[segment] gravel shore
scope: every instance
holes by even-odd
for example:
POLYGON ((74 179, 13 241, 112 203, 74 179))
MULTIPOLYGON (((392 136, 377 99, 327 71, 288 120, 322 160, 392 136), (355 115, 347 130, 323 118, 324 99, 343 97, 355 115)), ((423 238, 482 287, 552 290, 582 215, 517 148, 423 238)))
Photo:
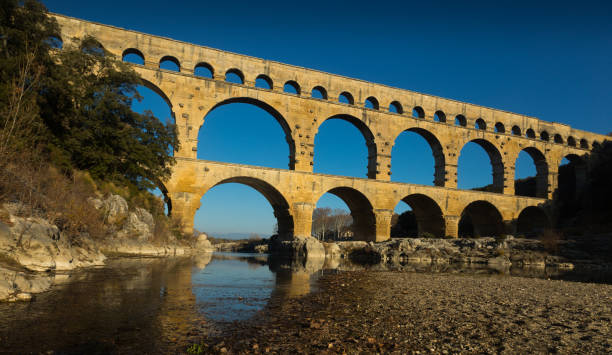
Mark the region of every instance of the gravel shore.
POLYGON ((326 275, 318 280, 318 291, 300 298, 288 299, 273 297, 268 307, 252 321, 232 324, 227 334, 203 339, 201 344, 191 350, 205 353, 380 353, 417 354, 438 353, 447 354, 464 353, 510 354, 521 353, 603 354, 612 352, 612 285, 559 281, 492 275, 421 274, 417 273, 358 271, 326 275))

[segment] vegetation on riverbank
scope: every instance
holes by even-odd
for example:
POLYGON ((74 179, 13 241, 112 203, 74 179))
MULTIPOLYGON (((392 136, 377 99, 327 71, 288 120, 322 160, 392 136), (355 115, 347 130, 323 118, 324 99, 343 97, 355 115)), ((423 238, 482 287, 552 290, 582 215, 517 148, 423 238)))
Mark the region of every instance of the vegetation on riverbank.
MULTIPOLYGON (((150 113, 140 114, 131 110, 132 101, 141 99, 136 88, 141 82, 139 76, 127 65, 104 50, 94 38, 73 39, 75 44, 64 43, 61 52, 55 48, 62 45, 57 24, 40 2, 33 0, 3 0, 1 4, 0 25, 0 205, 9 203, 20 208, 11 210, 21 215, 43 217, 59 227, 62 232, 74 240, 84 233, 97 238, 104 238, 106 229, 101 227, 105 216, 88 201, 113 194, 122 195, 132 206, 145 208, 153 214, 160 227, 155 231, 161 236, 172 230, 179 230, 164 214, 164 203, 150 192, 169 176, 174 162, 172 152, 178 145, 174 124, 161 122, 150 113)), ((0 220, 7 222, 7 213, 0 213, 0 220)))

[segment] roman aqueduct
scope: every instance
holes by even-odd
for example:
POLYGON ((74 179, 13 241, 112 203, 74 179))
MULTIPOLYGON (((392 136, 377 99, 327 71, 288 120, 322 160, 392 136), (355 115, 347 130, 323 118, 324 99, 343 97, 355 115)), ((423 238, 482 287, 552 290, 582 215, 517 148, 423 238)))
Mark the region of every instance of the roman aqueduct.
MULTIPOLYGON (((245 184, 259 191, 271 204, 278 222, 279 235, 286 238, 310 235, 313 211, 319 198, 326 193, 332 193, 346 202, 353 217, 357 239, 379 241, 389 239, 391 219, 396 204, 403 199, 415 212, 420 231, 436 235, 457 237, 460 217, 467 214, 472 220, 475 235, 495 235, 514 232, 533 223, 548 223, 549 217, 544 207, 558 185, 558 169, 563 157, 576 162, 594 146, 603 142, 605 136, 575 129, 564 124, 547 122, 531 117, 280 63, 228 52, 55 14, 61 29, 60 37, 65 48, 88 35, 94 36, 105 50, 121 58, 129 54, 142 58, 142 64, 133 64, 133 68, 141 75, 148 87, 163 97, 172 110, 178 129, 181 150, 175 152, 176 163, 172 176, 163 186, 174 218, 181 220, 186 232, 190 232, 202 196, 214 186, 231 182, 245 184), (198 132, 208 112, 220 106, 237 102, 254 104, 274 116, 283 129, 289 146, 288 169, 276 169, 196 159, 198 132), (314 140, 319 128, 328 118, 349 121, 363 134, 368 148, 367 178, 354 178, 313 173, 314 140), (391 151, 397 137, 406 130, 419 134, 430 144, 435 160, 434 186, 390 182, 391 151), (492 192, 457 189, 457 164, 462 147, 469 142, 478 143, 488 154, 492 168, 493 181, 492 192), (515 161, 522 150, 533 158, 537 169, 535 197, 516 196, 514 191, 515 161), (178 71, 160 69, 160 62, 173 61, 178 71), (200 77, 193 72, 198 68, 205 68, 211 77, 200 77), (227 82, 228 74, 239 78, 238 82, 227 82), (256 87, 255 83, 264 80, 266 87, 256 87)), ((576 180, 579 185, 584 172, 577 169, 576 180)))

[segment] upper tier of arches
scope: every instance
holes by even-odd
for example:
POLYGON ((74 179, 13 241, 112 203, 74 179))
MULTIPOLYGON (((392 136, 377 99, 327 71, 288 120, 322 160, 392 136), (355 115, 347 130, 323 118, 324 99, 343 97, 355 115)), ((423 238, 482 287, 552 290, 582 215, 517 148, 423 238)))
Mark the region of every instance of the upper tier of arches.
POLYGON ((239 71, 244 79, 240 85, 255 87, 256 78, 264 73, 271 83, 266 89, 282 93, 286 82, 291 82, 296 89, 291 90, 291 94, 309 99, 314 89, 325 94, 318 95, 317 99, 337 103, 341 93, 349 93, 353 99, 349 104, 363 109, 411 117, 416 106, 421 109, 416 118, 437 122, 441 124, 454 124, 452 119, 440 119, 440 117, 455 117, 459 115, 467 119, 464 129, 475 129, 476 120, 482 119, 484 131, 511 135, 511 128, 516 126, 521 132, 534 131, 533 135, 524 139, 542 140, 548 143, 590 149, 595 141, 604 139, 598 135, 572 129, 566 125, 542 121, 535 118, 480 106, 413 92, 317 71, 194 45, 160 37, 89 22, 54 14, 62 29, 61 38, 73 38, 81 36, 85 33, 95 36, 109 52, 120 56, 127 50, 140 53, 145 66, 158 69, 162 60, 172 59, 181 74, 193 75, 196 68, 206 67, 212 80, 224 80, 228 70, 239 71))

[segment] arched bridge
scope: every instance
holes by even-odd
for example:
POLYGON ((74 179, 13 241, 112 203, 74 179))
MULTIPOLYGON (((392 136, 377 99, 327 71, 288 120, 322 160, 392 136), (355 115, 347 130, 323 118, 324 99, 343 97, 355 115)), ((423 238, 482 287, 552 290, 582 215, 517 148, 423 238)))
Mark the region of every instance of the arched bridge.
POLYGON ((310 235, 313 210, 320 196, 328 192, 339 196, 351 208, 357 239, 381 241, 389 238, 392 213, 397 203, 403 200, 413 208, 420 230, 438 236, 457 236, 461 216, 470 216, 474 235, 495 235, 514 232, 529 220, 547 218, 543 207, 557 187, 558 168, 563 158, 577 161, 593 147, 604 140, 605 136, 578 130, 563 124, 542 121, 536 118, 466 103, 205 47, 54 14, 59 24, 64 47, 74 45, 75 40, 91 34, 109 52, 122 58, 129 53, 142 58, 142 65, 132 64, 148 86, 163 97, 171 108, 178 128, 180 150, 175 152, 177 162, 171 178, 165 184, 165 192, 171 203, 173 217, 181 220, 186 232, 193 230, 193 220, 203 195, 214 186, 230 182, 243 183, 262 193, 272 205, 278 220, 279 234, 285 237, 310 235), (284 131, 289 149, 288 170, 197 160, 197 136, 207 114, 217 107, 236 102, 250 103, 264 109, 277 119, 284 131), (328 119, 340 119, 350 122, 364 135, 368 149, 367 178, 354 178, 313 173, 314 140, 320 126, 328 119), (390 182, 392 148, 397 137, 404 131, 416 132, 430 144, 435 160, 434 186, 390 182), (462 147, 469 142, 477 143, 487 151, 492 166, 493 184, 490 192, 457 189, 457 164, 462 147), (536 197, 516 196, 514 191, 515 161, 521 151, 526 151, 536 163, 536 197), (160 62, 169 61, 176 65, 177 71, 160 69, 160 62), (194 75, 198 68, 205 68, 210 77, 194 75), (233 75, 237 80, 227 82, 227 75, 233 75), (255 83, 264 81, 264 87, 257 87, 255 83))

